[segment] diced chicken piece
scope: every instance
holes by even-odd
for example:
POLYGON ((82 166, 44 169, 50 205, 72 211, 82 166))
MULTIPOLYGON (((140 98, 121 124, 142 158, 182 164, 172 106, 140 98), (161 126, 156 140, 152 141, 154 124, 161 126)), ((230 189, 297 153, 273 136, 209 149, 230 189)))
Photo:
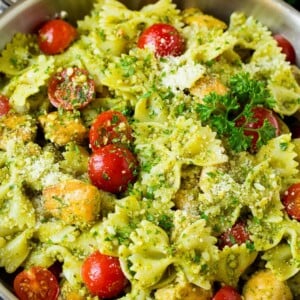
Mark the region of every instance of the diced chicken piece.
POLYGON ((84 126, 80 118, 70 112, 65 112, 61 113, 57 111, 45 115, 41 115, 39 118, 40 123, 44 130, 45 138, 58 145, 59 146, 63 146, 69 143, 69 142, 73 142, 82 143, 85 138, 86 138, 88 133, 88 129, 84 126))
POLYGON ((189 25, 194 24, 195 24, 201 27, 207 27, 205 28, 210 29, 214 28, 224 30, 227 28, 227 24, 224 22, 210 15, 205 14, 200 10, 196 8, 189 8, 184 11, 184 22, 189 25))
POLYGON ((43 191, 44 209, 51 215, 66 222, 64 223, 70 224, 89 223, 97 220, 100 214, 101 202, 101 193, 95 186, 76 179, 72 179, 47 187, 43 191))
POLYGON ((243 299, 248 300, 270 300, 268 299, 277 300, 292 300, 293 298, 292 294, 289 287, 286 282, 278 280, 271 270, 262 270, 255 273, 246 283, 243 290, 243 299))
POLYGON ((212 291, 210 290, 206 290, 204 289, 189 283, 183 283, 181 284, 172 285, 162 288, 158 289, 155 294, 155 299, 158 300, 167 300, 165 299, 172 300, 210 300, 212 296, 212 291))
POLYGON ((228 90, 227 88, 218 78, 209 76, 203 76, 198 80, 190 90, 190 93, 198 97, 200 102, 204 97, 212 92, 214 92, 217 94, 222 95, 226 94, 228 90))
POLYGON ((7 150, 7 143, 11 140, 15 140, 22 141, 25 143, 32 141, 36 138, 37 128, 35 120, 29 115, 21 115, 10 113, 2 117, 1 116, 0 127, 0 149, 7 150))

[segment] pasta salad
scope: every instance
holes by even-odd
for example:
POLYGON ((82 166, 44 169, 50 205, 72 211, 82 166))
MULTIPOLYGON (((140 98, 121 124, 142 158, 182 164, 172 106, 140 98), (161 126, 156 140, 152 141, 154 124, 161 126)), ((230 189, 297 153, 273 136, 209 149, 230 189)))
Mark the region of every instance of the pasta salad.
POLYGON ((30 34, 17 33, 0 54, 0 265, 2 272, 10 274, 12 289, 19 299, 66 299, 70 300, 91 299, 229 299, 297 299, 300 295, 300 155, 299 111, 300 103, 300 73, 295 64, 295 53, 291 44, 281 35, 274 36, 269 29, 254 18, 237 11, 232 14, 228 24, 195 8, 180 9, 170 0, 160 0, 137 11, 131 10, 116 0, 96 0, 92 12, 74 26, 63 19, 50 20, 41 25, 38 32, 30 34))

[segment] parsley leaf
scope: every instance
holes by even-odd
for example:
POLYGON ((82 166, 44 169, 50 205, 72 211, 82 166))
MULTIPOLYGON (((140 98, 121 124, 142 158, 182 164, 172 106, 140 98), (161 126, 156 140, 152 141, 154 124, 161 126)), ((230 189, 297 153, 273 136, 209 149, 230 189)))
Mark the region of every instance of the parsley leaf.
POLYGON ((251 147, 253 137, 245 134, 245 130, 257 132, 258 136, 256 147, 258 148, 265 144, 271 139, 276 136, 276 130, 269 120, 265 119, 261 127, 248 129, 245 125, 258 120, 253 117, 253 108, 260 106, 271 108, 275 106, 275 100, 271 95, 264 82, 252 79, 248 73, 240 73, 233 76, 229 81, 229 92, 224 95, 219 95, 214 92, 210 93, 202 99, 202 103, 197 103, 195 109, 203 124, 211 127, 218 135, 218 137, 224 139, 225 144, 229 146, 231 150, 238 152, 245 151, 251 147), (237 120, 242 120, 237 126, 237 120))

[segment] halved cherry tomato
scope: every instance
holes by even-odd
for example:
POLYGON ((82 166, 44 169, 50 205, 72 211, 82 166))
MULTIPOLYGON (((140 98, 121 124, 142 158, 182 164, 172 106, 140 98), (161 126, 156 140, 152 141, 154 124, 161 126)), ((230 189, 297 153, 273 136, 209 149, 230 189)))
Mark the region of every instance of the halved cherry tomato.
POLYGON ((143 31, 138 40, 137 44, 139 48, 148 48, 154 51, 157 56, 180 56, 184 52, 185 48, 185 42, 183 38, 177 29, 171 25, 162 23, 152 25, 143 31))
POLYGON ((121 113, 117 111, 113 111, 109 110, 111 111, 106 111, 99 114, 93 123, 90 129, 89 134, 89 138, 91 149, 94 151, 98 149, 103 146, 110 144, 118 144, 129 145, 133 138, 132 135, 132 131, 126 117, 121 113))
POLYGON ((137 175, 138 163, 137 159, 133 153, 127 148, 118 146, 113 144, 109 144, 96 150, 91 156, 89 160, 88 171, 91 182, 100 189, 113 193, 119 193, 125 191, 130 183, 133 183, 135 180, 137 175))
POLYGON ((244 129, 244 135, 252 137, 251 148, 252 152, 258 151, 257 150, 257 143, 259 139, 259 134, 257 131, 257 129, 261 128, 266 120, 274 127, 276 136, 280 135, 280 125, 277 117, 274 112, 270 110, 263 107, 256 107, 252 109, 253 116, 252 114, 252 117, 253 121, 249 122, 246 121, 245 117, 242 117, 237 120, 236 121, 236 126, 245 128, 244 129))
POLYGON ((77 35, 77 31, 72 25, 65 21, 61 19, 54 19, 47 22, 39 29, 38 34, 38 44, 41 51, 46 54, 49 55, 59 54, 68 48, 70 44, 74 41, 77 35))
POLYGON ((286 55, 286 60, 290 62, 291 64, 295 64, 296 60, 296 54, 294 48, 288 39, 287 39, 283 36, 279 34, 275 34, 277 35, 274 35, 274 38, 277 42, 278 46, 282 49, 282 53, 286 55))
POLYGON ((36 266, 26 270, 21 271, 15 278, 13 285, 16 294, 20 300, 54 300, 58 299, 59 291, 59 286, 56 278, 48 269, 41 267, 36 266))
POLYGON ((236 244, 240 245, 250 240, 250 237, 248 232, 247 232, 245 223, 241 221, 237 221, 233 226, 233 227, 229 229, 220 235, 218 241, 219 248, 222 249, 226 246, 232 247, 235 243, 236 244))
POLYGON ((222 286, 214 296, 212 299, 213 300, 242 300, 242 298, 241 296, 236 289, 230 286, 222 286))
POLYGON ((118 296, 122 293, 128 282, 128 281, 122 271, 119 260, 118 258, 102 254, 98 251, 96 251, 86 258, 82 266, 81 272, 82 278, 84 282, 91 294, 99 297, 102 299, 109 299, 114 298, 118 296))
POLYGON ((10 109, 9 99, 5 96, 0 94, 0 116, 6 115, 9 111, 10 109))
POLYGON ((284 206, 286 211, 290 217, 299 221, 300 221, 300 183, 296 183, 292 185, 291 185, 284 194, 282 198, 282 202, 284 206))
POLYGON ((76 67, 69 67, 71 68, 66 68, 59 72, 53 75, 49 82, 48 87, 48 95, 49 99, 53 106, 60 108, 67 109, 65 110, 81 109, 88 105, 95 97, 95 83, 93 79, 91 79, 89 74, 87 70, 76 67))

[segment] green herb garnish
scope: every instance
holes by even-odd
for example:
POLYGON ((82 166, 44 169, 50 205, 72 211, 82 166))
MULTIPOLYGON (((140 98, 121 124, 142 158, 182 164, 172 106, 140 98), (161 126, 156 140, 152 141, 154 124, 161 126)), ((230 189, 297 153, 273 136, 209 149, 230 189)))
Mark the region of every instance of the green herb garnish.
POLYGON ((257 141, 257 148, 265 144, 276 135, 274 126, 266 119, 261 127, 248 129, 245 125, 257 120, 253 117, 253 108, 261 106, 266 108, 270 108, 274 107, 275 101, 271 95, 264 82, 251 79, 249 73, 241 73, 232 77, 229 82, 229 92, 224 95, 220 95, 213 92, 203 98, 202 103, 197 103, 195 109, 204 125, 209 125, 213 130, 217 132, 219 138, 225 139, 231 150, 238 152, 244 151, 250 148, 253 136, 245 135, 245 130, 257 132, 259 137, 257 141), (236 122, 242 119, 244 124, 237 126, 236 122))

